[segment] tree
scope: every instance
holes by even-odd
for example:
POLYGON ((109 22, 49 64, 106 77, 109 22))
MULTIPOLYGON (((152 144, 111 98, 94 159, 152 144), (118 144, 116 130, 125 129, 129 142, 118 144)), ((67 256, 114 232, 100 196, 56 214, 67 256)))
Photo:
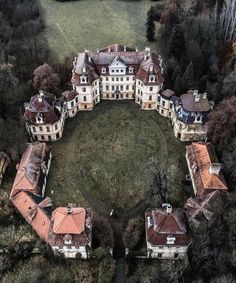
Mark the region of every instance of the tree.
POLYGON ((185 91, 191 89, 193 87, 194 81, 194 74, 193 65, 191 61, 185 70, 184 74, 183 72, 182 81, 182 86, 185 91))
POLYGON ((178 61, 182 57, 186 50, 184 33, 180 24, 179 24, 175 26, 171 34, 170 41, 169 40, 168 52, 169 56, 174 56, 178 61))
POLYGON ((208 137, 216 147, 218 150, 222 150, 225 146, 231 142, 233 138, 236 134, 236 97, 232 95, 232 97, 224 99, 212 112, 210 115, 209 126, 207 135, 208 137))
POLYGON ((146 31, 146 36, 149 41, 155 41, 156 31, 155 23, 154 20, 155 20, 154 15, 154 11, 153 7, 151 7, 147 14, 146 31))
POLYGON ((149 183, 150 190, 153 196, 157 194, 158 200, 158 205, 164 202, 168 202, 170 199, 171 187, 170 183, 170 179, 166 169, 158 160, 151 159, 149 163, 147 164, 146 169, 147 178, 149 183))
POLYGON ((44 64, 39 66, 34 70, 33 74, 34 76, 33 81, 33 85, 36 90, 43 90, 49 92, 55 92, 58 90, 60 83, 60 79, 58 74, 53 71, 52 67, 45 63, 44 64))
POLYGON ((132 249, 137 245, 141 238, 144 231, 144 222, 143 218, 139 217, 134 218, 130 219, 124 231, 123 236, 123 242, 125 247, 132 249))
MULTIPOLYGON (((221 45, 228 41, 235 41, 236 39, 236 0, 230 0, 226 2, 224 7, 220 16, 218 27, 218 33, 221 43, 221 45)), ((217 23, 218 22, 218 18, 216 18, 217 23)))
POLYGON ((199 1, 195 0, 182 0, 180 6, 181 4, 181 8, 183 11, 184 16, 189 15, 187 14, 192 14, 194 9, 197 5, 197 2, 199 1))

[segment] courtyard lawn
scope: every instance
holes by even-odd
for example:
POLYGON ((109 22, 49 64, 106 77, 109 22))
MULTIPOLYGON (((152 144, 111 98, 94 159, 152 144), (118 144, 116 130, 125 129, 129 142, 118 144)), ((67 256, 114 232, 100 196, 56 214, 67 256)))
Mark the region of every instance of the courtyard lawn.
POLYGON ((156 111, 143 111, 133 102, 111 102, 107 101, 99 103, 92 112, 80 112, 73 118, 68 119, 65 126, 63 138, 57 142, 53 143, 52 151, 53 157, 47 185, 47 195, 52 197, 55 206, 63 206, 72 201, 78 205, 88 205, 97 212, 107 214, 113 208, 129 209, 136 206, 144 197, 148 189, 148 183, 145 169, 151 158, 160 160, 167 168, 173 180, 173 192, 176 203, 181 206, 186 194, 181 183, 186 171, 185 152, 184 144, 179 141, 174 137, 172 127, 169 120, 160 116, 156 111))
POLYGON ((45 11, 46 27, 45 35, 52 50, 57 53, 60 59, 72 53, 82 52, 86 49, 95 50, 113 43, 119 43, 125 45, 142 49, 146 46, 150 46, 154 51, 156 48, 156 43, 151 43, 146 41, 145 32, 146 13, 153 4, 150 0, 131 1, 119 0, 86 0, 66 2, 59 2, 52 0, 40 0, 45 11))

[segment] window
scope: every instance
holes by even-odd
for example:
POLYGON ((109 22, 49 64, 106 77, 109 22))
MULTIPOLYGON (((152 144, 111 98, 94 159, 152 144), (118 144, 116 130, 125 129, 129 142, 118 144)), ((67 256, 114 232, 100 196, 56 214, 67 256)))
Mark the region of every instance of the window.
POLYGON ((162 106, 165 107, 165 101, 162 101, 162 106))
POLYGON ((126 95, 126 98, 128 98, 129 94, 128 96, 128 92, 126 95))
POLYGON ((152 95, 149 95, 149 101, 153 100, 152 99, 152 95))
POLYGON ((83 98, 84 101, 87 101, 87 97, 85 95, 83 98))
POLYGON ((34 127, 32 127, 32 131, 35 132, 36 132, 36 128, 34 127))
POLYGON ((174 256, 174 258, 178 258, 179 254, 177 253, 175 253, 174 256))
POLYGON ((150 87, 150 91, 153 91, 153 87, 150 87))
POLYGON ((158 253, 158 258, 161 258, 162 257, 162 253, 158 253))
POLYGON ((49 134, 48 136, 48 140, 51 140, 51 136, 49 134))
POLYGON ((107 92, 109 90, 109 86, 107 84, 106 88, 107 92))
POLYGON ((112 68, 111 72, 114 73, 114 70, 112 68))
POLYGON ((78 98, 77 96, 75 100, 76 102, 77 104, 78 102, 78 98))
POLYGON ((104 67, 102 67, 101 72, 101 73, 105 74, 103 73, 106 73, 106 68, 104 67))
POLYGON ((135 77, 133 77, 132 79, 134 82, 135 78, 135 77))
POLYGON ((121 85, 120 88, 121 91, 123 91, 123 85, 121 85))
POLYGON ((129 77, 126 77, 126 80, 129 81, 129 77))
POLYGON ((80 82, 83 83, 87 83, 87 77, 83 75, 83 76, 80 77, 80 82))
POLYGON ((72 114, 74 114, 74 110, 72 110, 72 114))
POLYGON ((46 138, 43 136, 41 136, 41 140, 44 140, 46 138))
POLYGON ((140 89, 138 89, 138 94, 140 94, 140 89))
POLYGON ((152 107, 152 105, 150 103, 148 107, 150 110, 152 107))
POLYGON ((117 76, 116 81, 119 81, 119 77, 118 78, 117 76))
POLYGON ((126 85, 126 90, 129 90, 129 85, 126 85))
POLYGON ((112 77, 112 81, 114 81, 114 77, 112 77))
POLYGON ((58 130, 58 127, 56 123, 55 128, 55 130, 58 130))
POLYGON ((120 71, 117 69, 116 72, 117 73, 120 71))
POLYGON ((155 82, 155 76, 153 75, 149 75, 149 82, 155 82))
POLYGON ((129 73, 133 73, 134 68, 131 66, 129 68, 129 73))
POLYGON ((120 81, 123 81, 123 77, 122 78, 121 76, 120 81))
POLYGON ((58 132, 56 135, 56 139, 59 139, 60 135, 58 132))
POLYGON ((46 127, 48 133, 49 131, 50 133, 50 128, 48 127, 46 127))
POLYGON ((41 127, 38 128, 40 129, 38 130, 43 131, 43 128, 41 127))
POLYGON ((114 91, 114 85, 112 85, 112 91, 114 91))
POLYGON ((108 81, 108 77, 106 77, 106 81, 108 81))
POLYGON ((84 105, 84 109, 87 109, 87 105, 84 105))
POLYGON ((71 105, 72 108, 74 106, 74 102, 72 100, 71 105))
POLYGON ((82 88, 82 91, 85 92, 86 92, 86 88, 82 88))

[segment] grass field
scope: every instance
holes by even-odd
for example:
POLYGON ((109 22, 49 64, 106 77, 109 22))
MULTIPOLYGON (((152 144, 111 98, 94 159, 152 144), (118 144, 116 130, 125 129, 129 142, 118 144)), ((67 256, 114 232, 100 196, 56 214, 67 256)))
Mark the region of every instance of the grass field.
POLYGON ((79 112, 75 118, 67 120, 63 138, 59 141, 53 144, 53 158, 48 181, 48 195, 52 197, 55 205, 67 205, 67 202, 74 202, 78 205, 90 205, 96 212, 107 213, 112 207, 125 209, 133 207, 143 198, 148 187, 145 169, 150 158, 159 159, 167 168, 174 181, 176 199, 180 199, 182 193, 181 180, 184 176, 183 167, 185 163, 184 152, 184 145, 175 138, 168 120, 162 117, 155 111, 143 111, 133 102, 102 102, 91 112, 79 112), (53 195, 50 194, 53 189, 53 195))
POLYGON ((146 14, 153 3, 149 0, 142 0, 138 1, 126 0, 86 0, 66 2, 63 3, 52 0, 40 0, 45 11, 45 17, 47 26, 45 34, 53 51, 57 53, 60 59, 72 53, 82 52, 86 49, 94 50, 108 45, 114 43, 120 43, 124 45, 141 48, 149 46, 155 49, 157 45, 146 41, 145 34, 145 30, 146 14))

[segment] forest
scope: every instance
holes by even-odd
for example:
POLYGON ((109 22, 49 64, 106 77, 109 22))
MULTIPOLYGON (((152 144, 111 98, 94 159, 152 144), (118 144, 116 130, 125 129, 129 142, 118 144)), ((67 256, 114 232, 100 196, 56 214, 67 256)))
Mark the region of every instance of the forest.
MULTIPOLYGON (((127 271, 128 282, 156 282, 160 280, 167 282, 236 282, 236 262, 235 258, 236 248, 236 220, 235 216, 236 188, 236 40, 236 0, 210 0, 206 1, 194 0, 168 0, 164 1, 150 1, 150 9, 147 14, 146 25, 146 37, 151 42, 157 42, 163 59, 164 65, 165 88, 173 89, 178 96, 190 89, 197 89, 201 92, 207 92, 210 99, 214 101, 214 109, 210 118, 208 134, 208 140, 214 144, 230 189, 229 193, 224 199, 223 212, 208 226, 203 226, 196 231, 192 226, 193 243, 189 252, 189 265, 186 266, 177 261, 159 265, 160 274, 155 271, 157 263, 148 261, 130 262, 127 271)), ((0 151, 7 152, 11 160, 10 175, 14 171, 14 167, 20 158, 27 138, 22 120, 23 104, 40 89, 52 92, 59 96, 62 91, 70 87, 71 62, 74 54, 61 62, 49 47, 43 32, 45 28, 44 12, 38 0, 14 0, 8 1, 0 0, 0 151)), ((100 282, 109 282, 114 271, 114 263, 105 256, 102 250, 98 250, 100 282)), ((142 218, 130 221, 125 231, 123 241, 129 244, 133 236, 136 244, 141 236, 142 218), (136 232, 135 226, 139 227, 136 232)), ((13 213, 11 206, 5 198, 1 198, 1 205, 5 210, 1 209, 0 220, 13 213)), ((17 262, 21 260, 22 252, 18 252, 14 262, 1 265, 0 278, 17 262)), ((39 259, 40 266, 45 269, 48 253, 47 248, 42 244, 46 256, 39 259)), ((44 277, 40 275, 35 277, 31 282, 40 282, 44 277)), ((50 264, 62 266, 65 261, 59 260, 50 264)), ((84 277, 80 274, 79 282, 86 282, 89 277, 84 277)), ((56 276, 47 282, 58 282, 56 276)), ((82 263, 83 268, 91 268, 88 264, 82 263)), ((26 254, 25 259, 30 262, 30 257, 26 254)), ((96 263, 92 263, 92 268, 96 268, 96 263)))

